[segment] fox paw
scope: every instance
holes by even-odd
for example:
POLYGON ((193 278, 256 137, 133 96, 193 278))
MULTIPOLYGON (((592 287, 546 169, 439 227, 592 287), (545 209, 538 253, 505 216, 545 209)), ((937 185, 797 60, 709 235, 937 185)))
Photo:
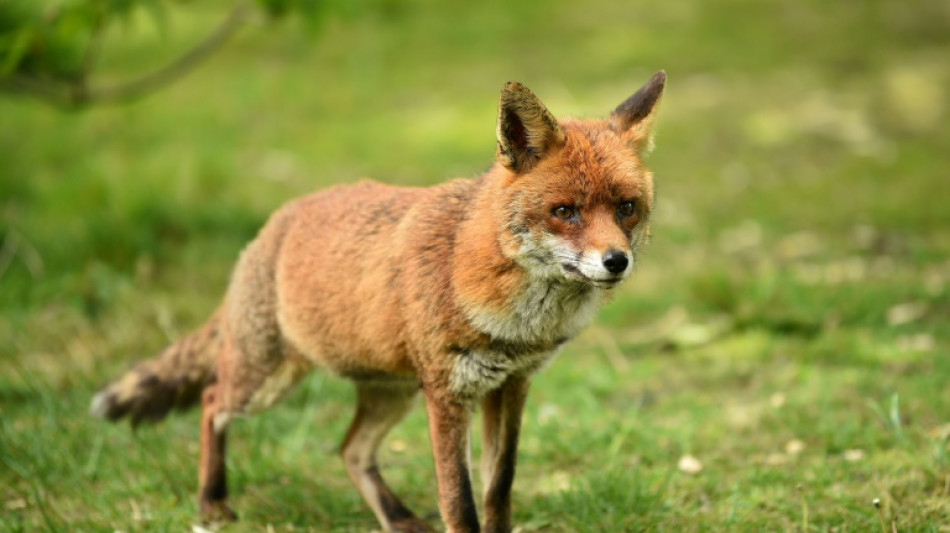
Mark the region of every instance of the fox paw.
POLYGON ((217 501, 201 501, 199 512, 201 521, 206 524, 210 523, 233 522, 237 520, 237 514, 222 500, 217 501))
POLYGON ((397 520, 390 523, 392 532, 405 533, 434 533, 435 531, 432 527, 422 520, 414 517, 397 520))

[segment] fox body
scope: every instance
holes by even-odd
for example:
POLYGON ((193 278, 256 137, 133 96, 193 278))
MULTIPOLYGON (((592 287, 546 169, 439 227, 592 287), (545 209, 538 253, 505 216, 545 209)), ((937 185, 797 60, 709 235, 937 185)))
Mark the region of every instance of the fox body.
POLYGON ((224 456, 227 426, 234 418, 269 408, 314 366, 353 380, 357 390, 356 415, 340 449, 348 474, 386 531, 431 531, 386 486, 375 463, 376 450, 385 435, 406 413, 420 390, 425 399, 436 469, 440 511, 449 532, 471 532, 480 530, 468 470, 468 429, 474 405, 482 406, 484 448, 482 459, 484 530, 510 531, 510 493, 521 417, 530 377, 591 320, 600 303, 633 269, 638 247, 645 241, 653 200, 652 176, 639 159, 650 143, 651 126, 666 79, 662 71, 605 119, 557 121, 529 90, 517 83, 506 84, 499 101, 497 164, 477 179, 452 181, 430 188, 398 188, 369 182, 334 188, 298 199, 278 210, 240 256, 222 304, 202 328, 169 347, 157 358, 142 363, 93 398, 92 412, 113 419, 129 416, 133 423, 160 420, 170 409, 202 401, 199 507, 205 519, 234 519, 228 506, 224 456))

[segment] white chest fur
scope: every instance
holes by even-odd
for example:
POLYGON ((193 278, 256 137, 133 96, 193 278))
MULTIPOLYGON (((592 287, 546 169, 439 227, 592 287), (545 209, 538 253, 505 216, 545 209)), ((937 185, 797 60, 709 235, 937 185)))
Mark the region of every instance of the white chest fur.
POLYGON ((486 393, 499 387, 509 376, 529 374, 541 367, 557 353, 557 349, 513 356, 503 352, 491 350, 463 351, 456 353, 449 377, 451 391, 462 398, 477 399, 486 393))
POLYGON ((511 342, 529 343, 548 342, 558 339, 571 338, 591 322, 602 300, 603 291, 597 288, 575 283, 540 279, 527 284, 512 300, 510 305, 502 312, 471 308, 467 312, 470 323, 478 330, 495 339, 511 342))
POLYGON ((474 328, 513 349, 498 350, 494 349, 464 350, 457 353, 450 374, 450 385, 453 391, 463 397, 477 397, 500 386, 509 376, 533 373, 556 354, 558 346, 575 335, 592 320, 603 295, 601 290, 584 285, 539 279, 529 284, 511 300, 511 304, 502 313, 474 308, 467 309, 468 319, 474 328), (548 348, 518 350, 518 346, 547 346, 548 348))

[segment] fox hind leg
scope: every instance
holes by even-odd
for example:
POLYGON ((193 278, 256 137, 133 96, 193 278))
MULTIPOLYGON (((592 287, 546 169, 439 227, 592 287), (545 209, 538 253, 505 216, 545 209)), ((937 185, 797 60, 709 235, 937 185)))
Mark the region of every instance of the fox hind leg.
POLYGON ((200 458, 198 503, 200 516, 203 522, 236 521, 236 515, 228 506, 226 502, 228 494, 226 478, 225 454, 226 450, 226 427, 216 427, 215 418, 221 408, 218 384, 211 384, 203 390, 200 438, 200 458))
POLYGON ((417 383, 357 381, 356 385, 357 391, 357 407, 355 415, 340 450, 348 475, 385 530, 416 533, 431 532, 431 527, 412 513, 392 492, 383 480, 376 462, 376 453, 380 444, 388 432, 407 414, 418 391, 417 383))

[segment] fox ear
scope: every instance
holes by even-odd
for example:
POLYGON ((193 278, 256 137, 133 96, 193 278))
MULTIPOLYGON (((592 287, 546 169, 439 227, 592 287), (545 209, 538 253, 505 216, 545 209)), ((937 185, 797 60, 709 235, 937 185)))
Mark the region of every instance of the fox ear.
POLYGON ((506 167, 516 173, 524 173, 534 167, 541 158, 554 149, 564 144, 564 135, 554 117, 529 89, 517 82, 508 82, 502 90, 498 107, 497 136, 497 159, 506 167))
POLYGON ((647 151, 652 148, 652 128, 657 109, 666 83, 666 71, 660 71, 653 76, 650 81, 615 109, 609 119, 611 127, 628 139, 628 143, 638 152, 647 151))

